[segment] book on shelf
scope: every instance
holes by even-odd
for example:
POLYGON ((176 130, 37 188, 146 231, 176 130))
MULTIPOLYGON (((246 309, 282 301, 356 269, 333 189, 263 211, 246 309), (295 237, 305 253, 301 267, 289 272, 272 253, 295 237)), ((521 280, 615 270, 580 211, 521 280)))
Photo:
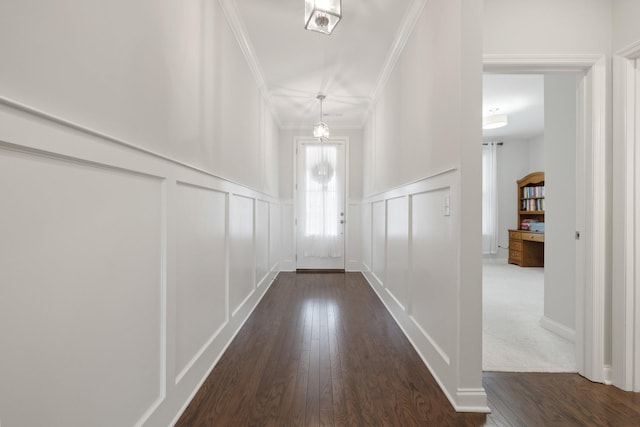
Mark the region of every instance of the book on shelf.
POLYGON ((521 203, 521 211, 545 211, 545 199, 541 198, 535 199, 534 197, 529 199, 523 199, 521 203))
POLYGON ((522 187, 523 193, 523 198, 527 199, 530 198, 541 198, 545 197, 545 187, 543 186, 524 186, 526 187, 522 187))

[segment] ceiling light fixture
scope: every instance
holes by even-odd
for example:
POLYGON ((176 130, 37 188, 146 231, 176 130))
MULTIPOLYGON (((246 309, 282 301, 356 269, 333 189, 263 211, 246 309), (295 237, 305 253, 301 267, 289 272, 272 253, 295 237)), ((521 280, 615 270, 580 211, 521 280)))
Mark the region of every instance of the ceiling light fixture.
POLYGON ((496 114, 500 110, 497 108, 489 110, 490 115, 483 118, 483 130, 495 129, 506 126, 508 123, 508 119, 506 114, 496 114))
POLYGON ((341 10, 341 0, 305 0, 305 29, 318 32, 329 35, 333 30, 342 17, 341 10))
POLYGON ((313 130, 313 136, 319 139, 321 143, 325 139, 329 138, 330 134, 327 124, 323 122, 322 102, 327 96, 320 94, 316 97, 320 102, 320 121, 314 125, 313 130))

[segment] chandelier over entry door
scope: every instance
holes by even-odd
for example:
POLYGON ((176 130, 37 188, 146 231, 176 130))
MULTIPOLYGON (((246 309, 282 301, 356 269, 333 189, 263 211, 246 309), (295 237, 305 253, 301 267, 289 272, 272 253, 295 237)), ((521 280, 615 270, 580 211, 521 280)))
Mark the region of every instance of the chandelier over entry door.
POLYGON ((314 140, 297 142, 297 224, 296 228, 297 242, 296 269, 336 269, 343 270, 345 265, 344 257, 346 212, 345 211, 345 144, 341 142, 318 142, 314 140))

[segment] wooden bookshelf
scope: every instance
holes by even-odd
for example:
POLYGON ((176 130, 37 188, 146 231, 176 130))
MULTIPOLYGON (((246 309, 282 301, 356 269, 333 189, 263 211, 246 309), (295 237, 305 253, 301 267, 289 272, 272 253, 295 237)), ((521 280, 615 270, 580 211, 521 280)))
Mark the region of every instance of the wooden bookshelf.
POLYGON ((517 225, 518 229, 522 229, 521 225, 523 220, 527 219, 544 222, 545 208, 545 177, 544 172, 534 172, 517 181, 518 201, 518 220, 517 225))
POLYGON ((524 267, 544 267, 544 231, 534 231, 523 228, 523 221, 530 220, 544 223, 545 211, 545 179, 544 172, 534 172, 517 181, 518 207, 517 224, 518 230, 509 230, 509 263, 518 265, 524 267))

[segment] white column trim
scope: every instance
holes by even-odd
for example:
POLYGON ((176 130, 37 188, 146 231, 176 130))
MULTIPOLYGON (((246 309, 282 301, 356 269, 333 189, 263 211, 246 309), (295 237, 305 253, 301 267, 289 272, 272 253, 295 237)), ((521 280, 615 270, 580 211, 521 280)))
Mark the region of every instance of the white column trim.
POLYGON ((636 134, 640 111, 636 103, 640 95, 640 88, 635 63, 640 54, 640 40, 614 55, 614 86, 615 94, 613 135, 614 139, 614 185, 613 207, 614 211, 612 317, 612 383, 626 391, 640 391, 640 320, 640 287, 637 277, 637 266, 640 261, 640 238, 636 224, 640 223, 640 209, 637 195, 640 188, 640 151, 636 149, 636 134))

